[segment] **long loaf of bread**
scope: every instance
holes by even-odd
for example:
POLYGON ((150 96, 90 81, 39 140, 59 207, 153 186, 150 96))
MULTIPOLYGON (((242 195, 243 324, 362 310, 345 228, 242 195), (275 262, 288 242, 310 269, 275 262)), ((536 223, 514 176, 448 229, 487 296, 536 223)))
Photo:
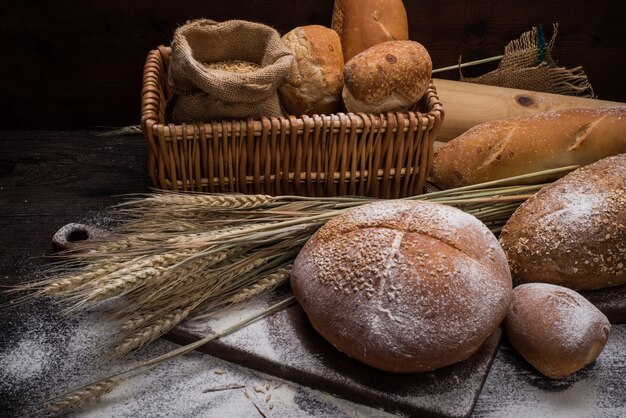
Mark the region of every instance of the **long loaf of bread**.
POLYGON ((409 40, 407 13, 402 0, 335 0, 332 21, 332 27, 340 36, 344 58, 347 63, 351 58, 370 47, 383 42, 395 40, 409 40))
POLYGON ((439 187, 445 189, 473 184, 569 165, 586 165, 609 156, 626 153, 626 107, 567 109, 487 122, 477 126, 438 148, 433 163, 431 181, 439 187))

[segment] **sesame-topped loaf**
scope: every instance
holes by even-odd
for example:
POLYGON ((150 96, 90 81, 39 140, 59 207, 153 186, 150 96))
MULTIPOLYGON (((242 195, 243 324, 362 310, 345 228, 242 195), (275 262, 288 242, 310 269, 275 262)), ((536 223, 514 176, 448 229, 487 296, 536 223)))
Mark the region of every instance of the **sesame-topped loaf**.
POLYGON ((433 203, 414 201, 380 201, 354 209, 329 221, 305 245, 295 260, 291 280, 293 291, 316 330, 342 352, 362 362, 383 370, 408 373, 432 370, 464 360, 474 353, 504 318, 512 293, 511 277, 504 254, 494 235, 476 218, 455 208, 433 203))
POLYGON ((578 290, 590 290, 626 284, 626 153, 607 158, 577 170, 541 190, 517 209, 503 229, 500 240, 507 256, 515 283, 544 282, 563 286, 578 290))

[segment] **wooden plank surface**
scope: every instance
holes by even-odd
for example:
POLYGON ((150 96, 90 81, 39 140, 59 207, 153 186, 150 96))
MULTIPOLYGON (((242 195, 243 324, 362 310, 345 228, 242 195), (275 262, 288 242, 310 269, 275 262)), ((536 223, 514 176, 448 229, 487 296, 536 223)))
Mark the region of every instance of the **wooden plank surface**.
MULTIPOLYGON (((341 353, 325 340, 314 330, 302 309, 296 305, 260 321, 232 335, 203 346, 200 350, 224 359, 282 378, 331 393, 349 400, 403 415, 426 417, 466 417, 470 416, 497 351, 502 331, 498 329, 486 339, 478 352, 465 361, 429 373, 399 374, 380 371, 356 361, 341 353)), ((251 305, 234 309, 215 321, 193 324, 193 318, 173 330, 168 336, 172 341, 183 344, 192 342, 225 328, 239 317, 245 317, 261 311, 291 295, 290 289, 286 286, 251 305)))
MULTIPOLYGON (((245 19, 267 23, 283 33, 299 25, 315 24, 330 25, 333 0, 251 0, 173 2, 169 1, 134 2, 117 0, 85 2, 41 0, 6 2, 0 15, 0 32, 3 42, 2 84, 0 88, 0 129, 78 129, 99 126, 124 126, 138 123, 142 68, 148 51, 160 44, 170 44, 174 29, 188 19, 204 17, 216 20, 245 19)), ((460 56, 466 61, 502 54, 504 46, 534 25, 542 24, 548 30, 554 22, 560 25, 554 56, 560 64, 568 67, 583 66, 600 99, 626 102, 626 83, 622 82, 626 69, 626 26, 621 22, 626 11, 626 3, 618 0, 590 2, 493 0, 483 1, 455 0, 443 1, 405 1, 410 24, 410 38, 421 42, 429 49, 435 68, 456 64, 460 56)), ((464 71, 465 76, 473 76, 493 68, 489 65, 464 71)), ((456 79, 459 75, 453 71, 437 76, 456 79)))
MULTIPOLYGON (((143 138, 136 136, 113 138, 96 137, 95 132, 0 132, 0 232, 0 285, 14 284, 30 278, 30 272, 44 261, 37 258, 52 252, 50 238, 59 227, 69 222, 88 221, 106 224, 105 208, 122 200, 124 194, 146 192, 150 186, 147 173, 146 146, 143 138)), ((514 405, 521 398, 508 398, 504 406, 496 395, 498 387, 506 384, 512 371, 527 370, 516 384, 522 400, 535 396, 537 378, 522 359, 505 346, 505 351, 500 350, 497 375, 489 377, 487 381, 487 399, 479 402, 481 411, 497 411, 507 405, 514 405)), ((576 382, 585 376, 595 376, 598 372, 608 383, 602 390, 613 388, 618 391, 625 391, 624 381, 623 337, 606 355, 603 361, 571 379, 576 382)), ((27 319, 3 309, 0 313, 0 352, 7 350, 24 336, 27 319)), ((618 294, 611 290, 613 297, 602 300, 623 317, 624 293, 618 294)), ((352 390, 371 381, 376 375, 365 370, 352 377, 352 390)), ((328 361, 327 368, 349 371, 352 363, 349 359, 328 361)), ((604 403, 608 411, 623 410, 624 405, 619 397, 609 397, 604 403)), ((306 343, 316 334, 307 334, 306 327, 300 316, 300 336, 306 343)), ((0 402, 16 402, 14 395, 1 393, 0 402)), ((548 392, 555 385, 539 379, 548 392)), ((275 328, 279 318, 261 325, 275 328)), ((8 296, 0 292, 0 304, 8 302, 8 296)), ((248 361, 253 357, 239 344, 248 361)), ((316 347, 315 343, 297 347, 304 349, 316 347)), ((331 348, 322 344, 320 349, 322 353, 331 348)), ((52 321, 60 321, 58 314, 54 314, 52 321)), ((615 325, 617 331, 625 326, 615 325)), ((291 369, 291 373, 298 373, 298 369, 291 369)), ((41 307, 47 312, 51 312, 48 307, 41 307)), ((235 356, 237 352, 231 351, 229 355, 235 356)), ((327 388, 321 381, 319 387, 327 388)), ((597 385, 593 379, 590 384, 597 385)), ((234 335, 232 341, 238 341, 234 335)))
POLYGON ((484 122, 519 116, 526 116, 533 113, 559 110, 568 108, 585 107, 605 107, 626 106, 624 102, 615 102, 579 97, 534 92, 526 90, 514 89, 441 79, 434 79, 437 95, 445 105, 445 117, 444 122, 438 132, 436 140, 445 142, 454 139, 469 129, 484 122))

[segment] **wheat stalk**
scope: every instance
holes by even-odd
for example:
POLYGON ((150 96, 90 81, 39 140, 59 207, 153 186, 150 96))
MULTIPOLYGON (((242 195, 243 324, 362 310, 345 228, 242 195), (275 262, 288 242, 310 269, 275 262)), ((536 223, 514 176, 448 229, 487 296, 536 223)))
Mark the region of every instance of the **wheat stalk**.
POLYGON ((47 409, 55 414, 66 413, 78 407, 109 392, 121 382, 118 379, 108 378, 71 393, 60 400, 50 405, 47 409))
MULTIPOLYGON (((274 197, 266 195, 249 195, 237 194, 233 195, 189 193, 161 192, 161 193, 149 195, 141 201, 141 206, 142 210, 156 210, 163 209, 167 211, 191 211, 212 209, 213 210, 220 208, 230 210, 255 208, 264 206, 274 201, 274 197)), ((122 208, 134 205, 138 201, 130 201, 116 206, 122 208)))
POLYGON ((114 272, 118 270, 119 266, 113 262, 101 265, 97 264, 85 272, 66 278, 57 278, 52 281, 46 286, 42 290, 43 293, 49 295, 58 295, 73 290, 82 285, 96 279, 114 272))
POLYGON ((156 312, 152 311, 140 311, 140 312, 130 317, 122 323, 121 327, 120 327, 123 332, 127 333, 139 328, 152 319, 156 317, 156 312))
MULTIPOLYGON (((198 307, 202 304, 213 306, 221 305, 223 296, 234 289, 242 288, 242 283, 249 283, 251 272, 265 265, 272 265, 272 256, 261 256, 251 259, 251 255, 235 261, 226 268, 208 269, 199 276, 192 275, 193 279, 200 282, 194 286, 179 286, 183 293, 169 292, 163 292, 164 300, 152 300, 150 304, 142 303, 141 309, 147 311, 140 321, 135 320, 130 324, 126 324, 126 328, 134 332, 128 336, 115 348, 115 354, 119 356, 146 345, 171 329, 179 323, 198 307)), ((259 294, 274 287, 266 280, 254 289, 259 294)), ((277 253, 277 260, 282 260, 285 256, 277 253)), ((278 277, 268 276, 276 281, 278 277)), ((272 253, 276 250, 268 250, 267 253, 272 253)), ((294 253, 288 253, 289 257, 294 253)))
POLYGON ((125 339, 115 347, 115 354, 119 355, 123 355, 137 348, 143 347, 156 339, 168 331, 179 323, 188 316, 195 306, 193 305, 183 309, 180 308, 175 310, 168 314, 157 319, 154 323, 147 327, 145 327, 140 331, 135 332, 125 339))
POLYGON ((255 298, 275 288, 286 281, 290 277, 291 269, 291 265, 279 268, 262 277, 255 283, 250 286, 243 289, 224 301, 225 305, 239 304, 255 298))

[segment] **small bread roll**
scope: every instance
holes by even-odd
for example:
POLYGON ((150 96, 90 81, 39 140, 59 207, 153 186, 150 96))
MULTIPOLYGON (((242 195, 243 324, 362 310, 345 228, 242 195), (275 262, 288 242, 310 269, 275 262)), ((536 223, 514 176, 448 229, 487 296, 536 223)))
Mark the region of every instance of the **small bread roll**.
POLYGON ((577 290, 590 290, 626 284, 626 153, 617 156, 606 158, 595 163, 581 168, 545 187, 529 199, 515 211, 503 229, 500 238, 500 242, 507 256, 515 284, 537 282, 544 282, 568 287, 577 290))
POLYGON ((407 13, 402 0, 335 0, 331 27, 339 34, 343 48, 344 59, 346 62, 361 52, 379 43, 394 40, 409 40, 407 13))
POLYGON ((432 370, 464 360, 474 353, 501 322, 506 313, 512 292, 511 277, 504 255, 493 234, 476 218, 456 208, 427 202, 395 200, 375 202, 344 213, 327 222, 305 245, 294 262, 291 278, 293 292, 316 330, 338 349, 356 360, 386 371, 408 373, 432 370))
POLYGON ((607 342, 610 332, 610 324, 605 315, 578 293, 560 286, 540 283, 529 283, 514 288, 513 297, 505 322, 505 328, 512 345, 530 364, 546 376, 555 379, 566 377, 593 362, 599 355, 607 342))
POLYGON ((374 46, 364 51, 353 58, 345 64, 344 77, 345 84, 342 94, 347 111, 354 112, 379 113, 391 111, 401 111, 406 110, 424 95, 430 83, 432 72, 432 62, 427 50, 420 43, 412 41, 389 41, 374 46))
POLYGON ((343 68, 344 64, 341 43, 338 35, 334 30, 318 25, 296 27, 282 37, 283 44, 294 54, 294 63, 286 82, 279 87, 279 96, 282 104, 287 113, 295 116, 319 114, 330 114, 338 112, 341 106, 341 93, 343 85, 343 68))

